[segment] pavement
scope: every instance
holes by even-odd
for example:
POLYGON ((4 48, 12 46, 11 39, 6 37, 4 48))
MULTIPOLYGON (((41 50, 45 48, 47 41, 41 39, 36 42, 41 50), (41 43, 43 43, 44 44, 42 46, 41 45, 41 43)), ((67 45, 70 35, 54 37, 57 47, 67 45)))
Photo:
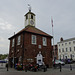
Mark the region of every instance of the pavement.
MULTIPOLYGON (((59 68, 53 69, 55 68, 49 68, 46 72, 40 71, 36 72, 28 71, 27 72, 23 71, 18 71, 13 68, 9 68, 8 72, 7 70, 4 66, 3 68, 0 68, 0 75, 75 75, 75 69, 74 67, 71 71, 70 68, 63 67, 60 73, 60 69, 59 68)), ((75 66, 75 65, 74 64, 74 66, 75 66)))
POLYGON ((60 69, 49 68, 46 72, 40 71, 36 72, 28 71, 27 72, 23 71, 18 71, 13 68, 9 68, 8 72, 6 68, 2 68, 4 69, 0 69, 0 75, 75 75, 75 69, 69 70, 71 69, 67 69, 63 68, 62 69, 60 73, 60 69))

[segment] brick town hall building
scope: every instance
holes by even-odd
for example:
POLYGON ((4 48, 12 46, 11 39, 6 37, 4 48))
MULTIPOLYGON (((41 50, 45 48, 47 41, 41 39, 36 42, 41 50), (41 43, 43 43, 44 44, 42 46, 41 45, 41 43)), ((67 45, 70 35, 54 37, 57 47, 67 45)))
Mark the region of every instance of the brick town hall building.
POLYGON ((25 14, 25 28, 24 28, 20 31, 9 38, 10 42, 9 55, 9 64, 12 68, 12 65, 15 65, 17 63, 24 64, 28 64, 30 63, 35 64, 39 63, 37 64, 42 64, 43 62, 50 67, 52 66, 52 47, 51 42, 52 36, 51 36, 48 34, 35 27, 35 14, 30 11, 32 10, 29 10, 29 12, 25 14))

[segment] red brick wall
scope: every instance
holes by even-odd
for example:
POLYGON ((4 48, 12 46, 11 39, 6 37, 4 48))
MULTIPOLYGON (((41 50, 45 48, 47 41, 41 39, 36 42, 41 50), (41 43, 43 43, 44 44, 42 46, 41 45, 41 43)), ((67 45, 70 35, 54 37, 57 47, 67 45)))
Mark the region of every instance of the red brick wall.
MULTIPOLYGON (((36 62, 36 58, 35 58, 39 52, 40 50, 43 56, 44 58, 45 56, 44 60, 45 64, 53 65, 52 64, 52 57, 50 60, 50 50, 52 50, 51 45, 51 40, 48 36, 47 39, 47 46, 43 46, 42 39, 43 36, 39 35, 36 35, 37 44, 35 45, 31 44, 31 35, 33 34, 29 33, 25 33, 25 37, 24 35, 25 39, 24 46, 25 49, 24 54, 24 60, 25 62, 27 58, 35 59, 34 60, 34 62, 36 62), (38 45, 41 45, 41 49, 38 48, 38 45)), ((34 33, 33 35, 35 35, 34 33)))
MULTIPOLYGON (((19 57, 24 55, 23 60, 24 65, 25 64, 29 62, 26 60, 30 58, 34 60, 33 64, 34 63, 36 63, 36 58, 35 58, 39 52, 40 51, 42 52, 40 53, 44 56, 42 57, 46 57, 44 59, 45 64, 49 64, 49 66, 52 66, 52 62, 51 53, 50 53, 52 49, 51 42, 51 38, 50 37, 46 37, 47 39, 47 46, 43 46, 42 39, 43 36, 42 35, 38 35, 34 34, 32 35, 36 35, 37 44, 35 45, 31 44, 31 37, 32 33, 29 33, 25 32, 24 35, 24 41, 23 38, 23 33, 19 34, 21 35, 21 44, 19 45, 17 45, 17 39, 18 35, 14 36, 13 38, 16 38, 15 42, 15 46, 12 48, 11 44, 12 46, 12 40, 11 42, 12 38, 10 39, 10 46, 9 57, 14 57, 12 56, 17 57, 19 57), (39 45, 41 45, 41 49, 38 48, 39 45), (12 54, 12 49, 14 51, 12 54), (24 43, 24 48, 23 45, 23 41, 24 43), (19 49, 19 53, 18 51, 19 49), (24 51, 23 52, 23 50, 24 50, 24 51)), ((45 37, 45 36, 44 35, 44 37, 45 37)))

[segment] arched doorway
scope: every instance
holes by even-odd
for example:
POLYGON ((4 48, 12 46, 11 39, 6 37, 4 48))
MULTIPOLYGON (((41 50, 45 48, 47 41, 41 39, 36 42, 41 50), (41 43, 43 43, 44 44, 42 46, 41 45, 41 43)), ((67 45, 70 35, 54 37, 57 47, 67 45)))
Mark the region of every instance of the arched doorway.
POLYGON ((43 63, 43 57, 41 53, 41 50, 37 55, 36 60, 37 64, 42 65, 43 65, 44 61, 43 63))

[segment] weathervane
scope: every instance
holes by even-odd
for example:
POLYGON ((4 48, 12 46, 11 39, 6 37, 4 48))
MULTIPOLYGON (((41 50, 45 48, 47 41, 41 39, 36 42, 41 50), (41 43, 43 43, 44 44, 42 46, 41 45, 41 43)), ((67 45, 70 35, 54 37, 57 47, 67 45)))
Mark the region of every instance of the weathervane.
POLYGON ((29 8, 28 6, 29 12, 31 12, 31 8, 30 4, 28 4, 29 8))

